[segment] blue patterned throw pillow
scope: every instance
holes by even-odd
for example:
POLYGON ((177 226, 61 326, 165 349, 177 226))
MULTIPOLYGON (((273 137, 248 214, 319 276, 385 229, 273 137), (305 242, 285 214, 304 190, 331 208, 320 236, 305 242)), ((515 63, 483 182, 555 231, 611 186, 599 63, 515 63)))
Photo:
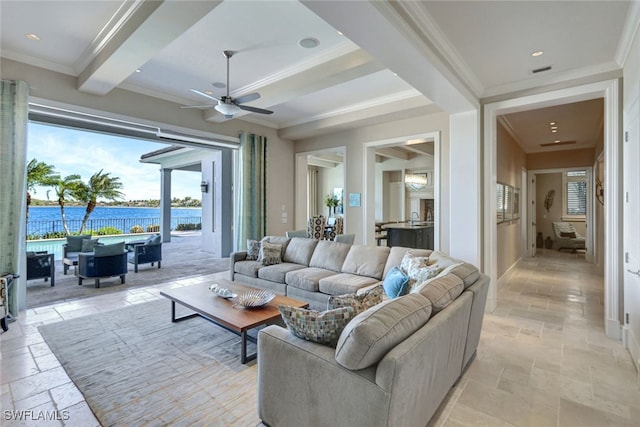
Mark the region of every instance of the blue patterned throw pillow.
POLYGON ((401 268, 397 267, 393 267, 387 274, 383 282, 383 287, 386 294, 391 298, 396 298, 405 294, 408 292, 409 284, 409 277, 403 272, 401 268))

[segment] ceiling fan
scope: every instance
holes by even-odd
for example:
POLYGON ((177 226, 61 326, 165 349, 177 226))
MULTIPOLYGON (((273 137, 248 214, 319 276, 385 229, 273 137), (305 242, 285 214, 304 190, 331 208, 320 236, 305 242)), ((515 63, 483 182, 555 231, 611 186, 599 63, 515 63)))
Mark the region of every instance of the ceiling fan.
POLYGON ((212 104, 188 106, 184 106, 181 108, 214 108, 229 119, 242 110, 263 114, 272 114, 273 111, 245 105, 242 104, 256 100, 260 98, 260 93, 253 93, 234 98, 229 95, 229 61, 235 52, 227 50, 222 52, 227 61, 227 74, 226 87, 227 91, 226 96, 216 97, 196 89, 189 89, 193 92, 215 101, 216 101, 216 104, 212 104))

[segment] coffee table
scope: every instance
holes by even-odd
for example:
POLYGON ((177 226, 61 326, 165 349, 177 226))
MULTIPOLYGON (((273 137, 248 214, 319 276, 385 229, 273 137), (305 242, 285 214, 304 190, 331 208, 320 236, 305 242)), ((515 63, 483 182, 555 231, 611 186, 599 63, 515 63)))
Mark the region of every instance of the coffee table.
MULTIPOLYGON (((285 305, 303 308, 307 308, 309 303, 278 295, 264 307, 246 309, 234 307, 234 301, 215 296, 209 289, 210 284, 199 284, 160 291, 161 295, 171 300, 171 322, 178 322, 199 316, 242 337, 240 361, 244 364, 256 358, 257 352, 247 356, 247 341, 257 342, 256 338, 248 335, 248 331, 259 326, 272 324, 278 321, 281 317, 278 306, 285 305), (176 317, 175 309, 176 303, 186 307, 195 312, 181 317, 176 317)), ((223 279, 217 279, 216 283, 221 287, 227 288, 236 294, 257 289, 252 287, 223 279)))

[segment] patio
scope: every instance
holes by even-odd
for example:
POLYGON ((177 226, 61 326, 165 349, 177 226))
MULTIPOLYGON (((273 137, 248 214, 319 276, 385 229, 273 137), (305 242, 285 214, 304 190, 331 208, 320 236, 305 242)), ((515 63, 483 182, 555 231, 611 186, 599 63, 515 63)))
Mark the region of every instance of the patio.
POLYGON ((43 279, 30 280, 27 284, 27 302, 28 308, 38 307, 55 303, 67 302, 90 297, 173 281, 200 278, 228 270, 228 258, 214 258, 213 254, 200 250, 201 232, 172 232, 172 242, 162 244, 162 267, 157 269, 157 264, 153 266, 146 264, 141 266, 138 273, 134 273, 133 264, 129 264, 129 271, 126 277, 126 283, 122 285, 118 277, 102 280, 100 288, 95 288, 92 280, 85 281, 82 286, 78 286, 78 279, 73 273, 72 267, 67 275, 63 274, 62 258, 56 257, 55 286, 51 287, 50 282, 43 279))

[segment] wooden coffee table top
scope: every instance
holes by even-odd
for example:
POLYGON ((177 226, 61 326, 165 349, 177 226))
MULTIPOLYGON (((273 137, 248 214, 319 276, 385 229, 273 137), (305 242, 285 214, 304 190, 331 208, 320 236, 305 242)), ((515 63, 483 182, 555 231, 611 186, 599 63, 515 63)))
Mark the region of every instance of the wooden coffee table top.
MULTIPOLYGON (((251 309, 235 308, 232 300, 218 297, 208 289, 213 283, 207 284, 201 284, 188 286, 161 291, 160 295, 187 307, 199 314, 238 332, 242 332, 270 322, 280 317, 278 305, 285 305, 304 308, 308 307, 308 303, 276 294, 276 297, 265 306, 251 309)), ((214 282, 221 287, 229 289, 236 294, 257 289, 249 286, 223 279, 218 279, 214 282)))

